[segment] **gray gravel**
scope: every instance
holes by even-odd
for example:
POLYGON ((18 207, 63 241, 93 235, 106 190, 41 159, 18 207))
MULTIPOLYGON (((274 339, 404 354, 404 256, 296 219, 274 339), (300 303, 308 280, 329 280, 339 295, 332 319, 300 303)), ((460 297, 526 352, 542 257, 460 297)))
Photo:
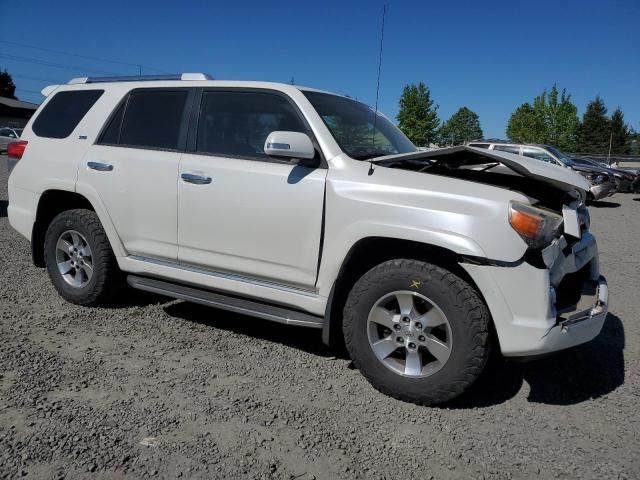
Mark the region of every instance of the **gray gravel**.
POLYGON ((323 347, 318 331, 282 326, 163 298, 133 293, 116 308, 102 309, 80 308, 64 302, 55 292, 44 271, 31 266, 29 244, 9 227, 7 217, 6 168, 0 159, 0 478, 32 477, 41 478, 129 477, 302 479, 323 478, 531 478, 640 478, 640 421, 638 293, 639 280, 640 203, 638 195, 618 195, 592 208, 593 228, 599 236, 602 268, 610 283, 612 310, 602 334, 589 344, 545 360, 527 364, 496 363, 470 393, 448 408, 425 408, 399 402, 375 392, 345 358, 323 347))

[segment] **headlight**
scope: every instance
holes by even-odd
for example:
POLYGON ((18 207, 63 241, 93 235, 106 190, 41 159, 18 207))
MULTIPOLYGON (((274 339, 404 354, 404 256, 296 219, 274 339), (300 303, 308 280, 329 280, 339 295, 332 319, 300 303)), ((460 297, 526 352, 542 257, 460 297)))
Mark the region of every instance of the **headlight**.
POLYGON ((525 241, 530 247, 537 248, 548 245, 558 234, 563 222, 563 217, 552 212, 534 207, 530 205, 512 201, 509 210, 509 222, 512 227, 525 241))

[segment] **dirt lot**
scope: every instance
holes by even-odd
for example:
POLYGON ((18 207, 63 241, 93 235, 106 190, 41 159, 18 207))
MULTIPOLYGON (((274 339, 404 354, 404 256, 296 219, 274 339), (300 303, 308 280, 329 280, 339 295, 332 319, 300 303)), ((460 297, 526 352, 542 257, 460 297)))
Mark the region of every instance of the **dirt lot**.
POLYGON ((129 477, 303 479, 320 478, 531 478, 640 478, 640 331, 638 307, 640 220, 640 196, 620 194, 592 208, 593 227, 600 240, 602 272, 609 277, 612 309, 601 335, 589 344, 545 360, 527 364, 496 364, 468 395, 447 408, 426 408, 402 403, 375 392, 346 359, 323 347, 318 331, 282 326, 159 297, 133 294, 115 309, 85 309, 65 303, 55 292, 44 271, 31 266, 29 244, 9 227, 7 218, 6 167, 0 157, 0 469, 0 478, 32 477, 39 478, 129 477))

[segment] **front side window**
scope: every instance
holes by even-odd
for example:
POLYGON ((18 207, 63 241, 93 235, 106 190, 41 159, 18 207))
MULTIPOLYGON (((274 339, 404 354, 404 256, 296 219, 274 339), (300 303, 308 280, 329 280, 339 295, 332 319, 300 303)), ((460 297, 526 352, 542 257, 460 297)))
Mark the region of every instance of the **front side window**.
POLYGON ((547 153, 543 150, 539 148, 523 147, 523 156, 550 163, 555 163, 554 159, 547 153))
POLYGON ((384 116, 379 113, 377 114, 368 106, 360 102, 336 95, 311 91, 302 91, 318 113, 343 151, 354 159, 363 160, 388 155, 416 152, 416 148, 407 137, 384 116))
MULTIPOLYGON (((127 146, 166 150, 177 150, 180 131, 188 93, 187 90, 174 90, 163 89, 159 90, 142 90, 131 92, 125 107, 120 130, 118 144, 122 146, 127 146)), ((110 124, 105 132, 105 136, 109 136, 109 141, 113 142, 116 127, 110 124)), ((118 111, 112 120, 117 122, 118 111)))
POLYGON ((277 94, 237 91, 205 91, 202 97, 198 127, 197 144, 197 152, 226 156, 263 159, 268 158, 264 151, 264 144, 268 135, 274 131, 290 131, 308 133, 305 125, 299 115, 289 101, 277 94))
POLYGON ((68 137, 73 131, 91 108, 102 95, 105 90, 74 90, 72 91, 65 91, 57 93, 45 106, 34 121, 33 127, 33 131, 37 136, 41 137, 62 139, 68 137))

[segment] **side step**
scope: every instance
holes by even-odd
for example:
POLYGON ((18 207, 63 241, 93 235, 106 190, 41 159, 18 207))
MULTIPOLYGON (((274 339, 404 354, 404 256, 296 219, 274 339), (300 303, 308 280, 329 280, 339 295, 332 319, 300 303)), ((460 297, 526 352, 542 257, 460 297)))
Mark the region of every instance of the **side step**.
POLYGON ((129 275, 127 279, 128 284, 134 288, 187 301, 246 315, 286 324, 318 328, 322 328, 324 321, 323 317, 319 317, 311 314, 289 309, 285 307, 264 304, 257 301, 231 296, 225 294, 151 278, 129 275))

